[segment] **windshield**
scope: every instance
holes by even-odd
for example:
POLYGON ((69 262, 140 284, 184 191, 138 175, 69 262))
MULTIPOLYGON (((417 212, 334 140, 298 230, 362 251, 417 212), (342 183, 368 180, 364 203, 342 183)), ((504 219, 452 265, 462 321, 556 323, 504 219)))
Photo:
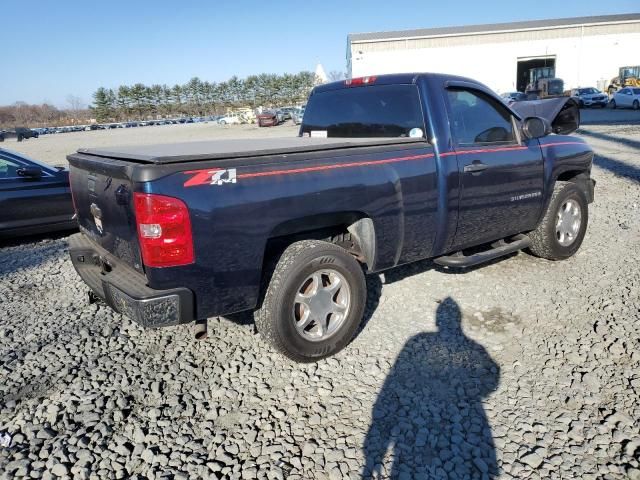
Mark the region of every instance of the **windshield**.
POLYGON ((408 137, 412 129, 424 129, 424 124, 417 87, 413 85, 370 85, 368 86, 337 89, 311 95, 306 107, 301 134, 315 136, 340 137, 408 137))
POLYGON ((595 94, 600 93, 597 89, 593 88, 581 88, 583 89, 579 89, 579 94, 595 94))
POLYGON ((563 84, 562 80, 551 80, 553 81, 549 81, 548 88, 548 93, 551 95, 559 95, 563 93, 563 84))
POLYGON ((640 77, 640 66, 636 66, 632 67, 625 67, 622 69, 622 75, 624 78, 633 77, 640 77))

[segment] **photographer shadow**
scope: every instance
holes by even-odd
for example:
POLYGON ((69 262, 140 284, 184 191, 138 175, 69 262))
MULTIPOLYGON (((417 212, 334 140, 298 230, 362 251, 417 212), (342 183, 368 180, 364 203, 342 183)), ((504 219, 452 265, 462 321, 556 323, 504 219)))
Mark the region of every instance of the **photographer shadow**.
POLYGON ((449 297, 437 307, 436 322, 439 331, 418 334, 407 341, 386 380, 373 407, 371 424, 363 447, 367 462, 362 472, 362 478, 453 479, 491 479, 499 474, 493 437, 481 402, 499 385, 499 368, 482 346, 464 335, 461 324, 462 314, 458 304, 449 297))

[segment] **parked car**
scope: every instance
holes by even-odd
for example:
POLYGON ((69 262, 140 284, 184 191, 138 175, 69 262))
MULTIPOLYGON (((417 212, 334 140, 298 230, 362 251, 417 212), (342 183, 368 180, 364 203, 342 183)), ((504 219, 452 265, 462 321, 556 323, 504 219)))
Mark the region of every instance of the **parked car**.
POLYGON ((277 113, 274 111, 268 110, 264 110, 261 114, 256 115, 258 126, 261 127, 276 126, 280 123, 277 113))
POLYGON ((65 168, 56 168, 29 158, 15 152, 0 148, 0 238, 77 228, 77 222, 72 219, 74 212, 69 184, 69 171, 65 168))
POLYGON ((291 115, 292 121, 293 119, 294 124, 298 125, 302 123, 305 110, 305 108, 303 107, 294 110, 291 115))
POLYGON ((592 87, 586 88, 579 88, 571 90, 571 96, 575 98, 578 102, 581 109, 582 108, 592 106, 599 106, 602 108, 606 107, 609 100, 608 96, 597 89, 592 87))
POLYGON ((283 112, 281 109, 277 109, 276 108, 275 113, 278 119, 278 123, 283 123, 289 118, 287 113, 283 112))
POLYGON ((23 127, 17 127, 15 128, 15 132, 17 139, 19 143, 25 139, 33 138, 37 138, 39 137, 39 133, 37 131, 23 127))
POLYGON ((525 93, 516 91, 517 92, 507 92, 502 94, 501 96, 505 101, 508 104, 519 101, 523 101, 527 100, 527 96, 525 93))
POLYGON ((295 109, 295 107, 283 107, 278 110, 283 114, 284 120, 287 120, 292 118, 292 114, 295 109))
POLYGON ((218 121, 218 124, 222 125, 233 124, 240 124, 242 123, 240 117, 236 115, 231 114, 231 115, 222 116, 218 121))
POLYGON ((627 108, 632 108, 637 111, 640 107, 640 87, 625 87, 615 93, 612 98, 611 103, 612 108, 618 108, 616 107, 627 108))
POLYGON ((160 327, 195 321, 199 337, 206 333, 206 318, 257 308, 256 327, 274 348, 295 361, 313 361, 336 353, 351 341, 363 317, 367 292, 364 274, 427 258, 444 267, 470 267, 527 248, 537 256, 557 260, 569 258, 579 249, 587 228, 589 203, 593 201, 594 183, 590 177, 593 152, 583 139, 566 135, 579 127, 579 111, 570 97, 518 103, 515 111, 484 85, 467 78, 437 74, 396 74, 352 79, 316 86, 310 95, 299 137, 225 140, 185 144, 83 149, 68 158, 81 233, 69 238, 69 252, 75 269, 96 295, 145 327, 160 327))

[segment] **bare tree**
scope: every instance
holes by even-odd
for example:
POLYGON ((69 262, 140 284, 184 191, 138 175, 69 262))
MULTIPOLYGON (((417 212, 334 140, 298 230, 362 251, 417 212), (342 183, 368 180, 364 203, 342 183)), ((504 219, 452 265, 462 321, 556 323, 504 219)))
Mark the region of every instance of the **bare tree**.
POLYGON ((342 80, 346 78, 345 73, 341 71, 333 70, 328 73, 328 80, 331 81, 337 81, 342 80))
POLYGON ((69 106, 69 111, 72 115, 73 119, 75 120, 79 119, 80 113, 86 108, 81 98, 70 94, 65 98, 69 106))

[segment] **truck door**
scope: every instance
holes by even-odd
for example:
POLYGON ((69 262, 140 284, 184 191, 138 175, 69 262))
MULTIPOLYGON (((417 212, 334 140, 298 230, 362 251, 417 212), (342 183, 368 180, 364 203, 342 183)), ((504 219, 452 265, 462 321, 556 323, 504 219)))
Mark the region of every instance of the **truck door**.
POLYGON ((446 90, 451 132, 460 175, 460 195, 458 224, 452 247, 462 248, 534 229, 542 207, 543 183, 543 159, 538 140, 521 140, 515 119, 509 109, 501 102, 479 90, 455 87, 446 90))

